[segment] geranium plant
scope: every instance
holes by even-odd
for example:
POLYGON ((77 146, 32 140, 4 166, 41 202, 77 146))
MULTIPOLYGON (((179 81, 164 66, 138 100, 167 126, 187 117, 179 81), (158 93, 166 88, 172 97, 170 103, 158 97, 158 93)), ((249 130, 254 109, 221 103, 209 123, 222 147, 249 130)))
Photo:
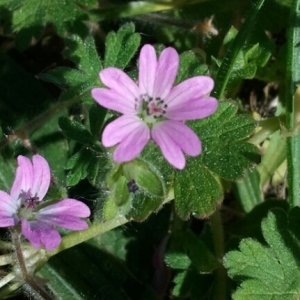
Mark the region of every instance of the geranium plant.
POLYGON ((0 108, 0 299, 195 299, 300 299, 300 230, 300 207, 299 62, 299 0, 276 0, 215 1, 199 0, 125 1, 83 0, 73 1, 0 0, 1 37, 0 108))

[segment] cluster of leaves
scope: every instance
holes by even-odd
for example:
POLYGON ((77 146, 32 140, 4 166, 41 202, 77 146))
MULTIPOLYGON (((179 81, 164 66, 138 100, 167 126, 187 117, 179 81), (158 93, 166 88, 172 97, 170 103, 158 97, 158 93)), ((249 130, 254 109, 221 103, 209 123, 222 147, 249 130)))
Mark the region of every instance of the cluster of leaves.
POLYGON ((252 238, 243 239, 239 246, 239 251, 230 251, 224 258, 225 267, 228 268, 229 276, 241 283, 239 288, 233 295, 233 299, 237 300, 240 299, 295 299, 299 297, 300 293, 300 284, 299 262, 300 264, 299 249, 300 245, 299 224, 300 220, 299 215, 300 212, 298 206, 287 213, 281 209, 275 209, 269 212, 267 218, 263 220, 261 227, 263 236, 267 245, 260 243, 252 238))
MULTIPOLYGON (((254 146, 242 141, 253 132, 255 125, 252 119, 248 116, 236 115, 237 107, 233 102, 220 103, 218 111, 211 117, 205 120, 191 123, 192 128, 200 135, 203 143, 203 154, 197 158, 189 160, 188 166, 184 171, 175 173, 175 201, 177 211, 182 218, 186 218, 192 213, 200 217, 205 217, 212 213, 223 198, 223 192, 217 177, 233 181, 242 177, 245 169, 253 167, 259 160, 258 149, 254 146)), ((107 185, 111 193, 104 208, 105 219, 110 219, 117 215, 119 209, 130 217, 140 220, 144 219, 154 210, 158 210, 166 196, 165 185, 159 174, 165 172, 165 182, 172 171, 160 171, 162 166, 155 163, 151 165, 137 159, 135 162, 127 163, 112 169, 107 177, 107 185), (142 192, 138 192, 133 195, 128 190, 127 185, 133 179, 142 192), (129 206, 134 208, 134 213, 128 212, 129 206)), ((99 181, 99 172, 106 166, 105 153, 96 145, 99 138, 106 111, 92 107, 89 114, 89 130, 75 120, 61 118, 59 124, 64 133, 67 137, 80 143, 83 147, 71 157, 66 166, 68 170, 67 185, 75 185, 81 180, 87 178, 93 186, 99 181)), ((55 78, 55 82, 64 85, 72 86, 62 94, 63 99, 68 95, 74 95, 78 90, 87 91, 97 84, 95 80, 97 71, 95 67, 90 66, 90 62, 95 58, 95 51, 93 43, 86 44, 80 40, 72 38, 73 46, 68 41, 69 50, 64 53, 79 66, 80 70, 58 68, 45 74, 46 78, 55 78), (82 61, 76 61, 76 57, 83 57, 82 61)), ((133 25, 124 25, 116 34, 111 32, 107 39, 105 59, 103 65, 124 68, 135 52, 139 44, 139 38, 134 32, 133 25), (121 51, 121 45, 125 45, 126 51, 121 51)), ((191 76, 207 74, 207 68, 195 54, 190 52, 186 52, 181 55, 179 72, 176 81, 178 83, 191 76)), ((154 162, 157 151, 151 154, 147 149, 144 155, 146 161, 154 162)), ((89 101, 90 95, 83 98, 89 101)))
POLYGON ((18 32, 17 39, 17 44, 19 48, 24 49, 28 46, 32 37, 36 37, 37 38, 41 36, 47 23, 51 22, 59 34, 63 35, 67 32, 76 32, 86 36, 88 32, 87 28, 83 23, 83 21, 89 19, 86 10, 90 8, 94 8, 97 4, 97 1, 93 0, 65 1, 59 1, 45 0, 47 1, 22 0, 12 1, 2 0, 0 3, 0 16, 5 20, 6 30, 9 31, 18 32))

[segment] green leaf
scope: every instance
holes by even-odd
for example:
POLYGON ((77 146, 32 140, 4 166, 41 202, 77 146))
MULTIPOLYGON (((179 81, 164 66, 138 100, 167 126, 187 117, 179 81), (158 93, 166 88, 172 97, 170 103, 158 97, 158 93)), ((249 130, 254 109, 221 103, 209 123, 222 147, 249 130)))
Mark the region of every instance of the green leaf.
POLYGON ((75 120, 71 120, 70 118, 66 117, 63 117, 59 118, 59 125, 64 134, 67 138, 72 139, 79 142, 80 143, 85 145, 89 145, 93 143, 93 138, 90 132, 80 123, 75 120))
POLYGON ((180 297, 186 297, 190 295, 192 299, 211 299, 206 297, 212 283, 211 275, 207 275, 220 266, 216 258, 201 239, 191 231, 187 230, 179 233, 175 233, 176 241, 169 244, 173 245, 165 257, 166 264, 170 267, 182 271, 174 278, 175 286, 173 290, 173 295, 180 297), (201 295, 204 297, 199 297, 201 295))
POLYGON ((211 252, 203 241, 195 234, 191 230, 187 230, 179 233, 177 233, 176 237, 180 244, 175 244, 174 249, 171 248, 167 254, 165 260, 168 265, 173 268, 182 270, 185 269, 189 269, 193 268, 197 270, 201 273, 211 273, 215 269, 219 267, 219 264, 216 258, 211 252))
POLYGON ((180 55, 180 62, 178 71, 177 76, 175 81, 175 85, 179 83, 188 78, 201 75, 207 75, 208 73, 208 66, 204 64, 203 59, 198 55, 191 51, 187 51, 180 55))
POLYGON ((253 170, 247 170, 246 175, 243 179, 239 180, 235 183, 233 187, 233 191, 237 198, 237 199, 243 210, 246 213, 250 211, 259 204, 263 202, 263 197, 262 192, 260 188, 260 176, 257 170, 257 169, 253 170))
POLYGON ((107 157, 100 150, 98 151, 92 150, 91 153, 91 160, 89 165, 87 169, 87 178, 91 185, 98 187, 100 186, 102 181, 104 181, 105 171, 106 173, 107 157))
POLYGON ((89 118, 90 130, 93 136, 97 141, 98 139, 99 141, 102 128, 104 121, 106 115, 107 109, 97 104, 93 104, 95 105, 92 105, 89 111, 89 118))
POLYGON ((231 227, 231 233, 236 236, 241 237, 250 237, 258 239, 263 241, 263 237, 261 231, 261 227, 260 225, 262 220, 267 217, 268 214, 271 209, 280 208, 287 212, 289 208, 288 201, 271 199, 270 200, 266 200, 260 204, 256 206, 249 212, 240 220, 231 227))
POLYGON ((156 168, 153 167, 148 163, 140 159, 137 159, 133 161, 123 164, 123 171, 129 181, 133 178, 140 189, 141 188, 148 194, 152 196, 163 197, 165 196, 165 192, 164 183, 161 177, 161 175, 156 168))
POLYGON ((103 206, 103 210, 101 215, 102 219, 106 221, 111 220, 112 220, 118 215, 119 209, 115 202, 113 197, 112 196, 108 196, 103 206))
POLYGON ((175 200, 175 207, 177 212, 182 219, 187 219, 191 213, 199 217, 206 217, 214 211, 217 206, 223 199, 223 192, 220 183, 217 181, 209 170, 203 166, 199 166, 194 160, 190 160, 185 169, 176 173, 174 186, 175 200))
POLYGON ((251 9, 243 25, 233 41, 230 45, 227 51, 220 67, 217 74, 216 79, 216 83, 215 88, 213 92, 213 96, 220 98, 222 97, 227 86, 229 79, 232 74, 232 71, 235 66, 236 62, 238 61, 241 56, 241 52, 247 40, 252 32, 260 10, 265 0, 257 0, 252 2, 251 3, 251 9))
POLYGON ((77 69, 73 69, 66 67, 59 67, 39 75, 39 78, 63 88, 65 88, 61 96, 61 100, 67 100, 80 97, 83 101, 91 103, 93 101, 89 91, 94 87, 99 86, 99 71, 101 71, 103 67, 97 52, 95 44, 92 35, 83 40, 76 34, 65 39, 65 43, 67 48, 63 53, 65 57, 72 61, 76 65, 77 69))
POLYGON ((0 157, 0 170, 1 168, 0 177, 0 190, 2 190, 8 192, 10 191, 14 179, 16 168, 16 160, 14 159, 9 159, 2 154, 0 157))
POLYGON ((87 19, 87 14, 81 7, 94 8, 98 2, 94 0, 72 0, 68 1, 52 0, 34 1, 36 0, 19 0, 19 5, 14 7, 12 25, 13 31, 20 31, 19 42, 21 48, 25 48, 29 43, 33 36, 38 37, 41 35, 43 28, 49 22, 53 24, 59 35, 63 35, 80 21, 87 19))
POLYGON ((207 168, 226 180, 236 180, 243 177, 246 169, 253 168, 256 164, 260 162, 260 155, 257 147, 249 143, 242 141, 252 133, 255 127, 254 121, 249 115, 236 115, 237 109, 237 105, 232 102, 221 102, 216 113, 209 118, 194 123, 192 127, 199 133, 203 144, 203 154, 198 157, 207 168))
POLYGON ((112 192, 108 199, 109 201, 114 200, 115 205, 119 206, 120 212, 124 213, 127 218, 132 218, 139 221, 142 221, 148 217, 153 211, 157 211, 162 205, 165 198, 165 189, 162 177, 156 168, 148 163, 140 159, 136 159, 132 161, 114 166, 108 174, 106 180, 108 186, 112 192), (138 189, 136 192, 128 193, 128 188, 127 184, 133 181, 137 185, 138 189), (119 193, 117 192, 121 192, 121 198, 119 193))
POLYGON ((189 294, 189 299, 194 300, 211 299, 210 291, 212 284, 212 280, 211 275, 204 274, 200 274, 195 270, 191 270, 178 273, 174 279, 175 286, 172 293, 175 297, 186 298, 189 294))
POLYGON ((191 265, 192 261, 191 260, 187 255, 188 254, 177 252, 170 252, 165 255, 165 261, 168 266, 174 269, 180 269, 184 270, 188 269, 191 265))
POLYGON ((267 218, 262 223, 262 228, 263 236, 268 246, 263 245, 256 241, 250 238, 242 240, 239 251, 232 251, 227 254, 224 259, 225 266, 228 270, 229 276, 238 281, 242 280, 240 286, 234 294, 232 298, 236 300, 243 299, 273 299, 283 300, 296 299, 300 296, 300 272, 299 270, 300 254, 299 229, 299 208, 295 208, 289 213, 289 219, 283 210, 277 209, 269 213, 267 218))
POLYGON ((106 42, 106 48, 104 62, 104 67, 116 67, 121 69, 125 68, 138 49, 141 39, 139 34, 135 33, 135 27, 133 23, 127 23, 120 28, 117 33, 111 32, 107 35, 106 42))
POLYGON ((137 192, 131 201, 130 209, 126 216, 128 219, 132 218, 138 221, 143 221, 153 212, 158 211, 161 207, 163 203, 164 198, 162 197, 157 197, 148 195, 142 192, 137 192))
POLYGON ((195 158, 188 158, 187 165, 185 169, 176 173, 174 189, 175 195, 175 206, 178 213, 184 219, 188 218, 191 213, 199 217, 205 218, 212 213, 223 198, 223 192, 221 186, 217 177, 219 176, 227 180, 236 180, 243 177, 246 170, 254 167, 260 160, 260 156, 257 147, 242 140, 251 134, 255 127, 253 119, 245 115, 236 115, 237 109, 236 103, 228 102, 220 102, 219 107, 216 113, 210 117, 203 120, 195 121, 191 123, 191 127, 198 133, 202 142, 203 149, 201 155, 195 158))
POLYGON ((94 239, 96 239, 109 251, 124 261, 126 261, 126 258, 128 250, 128 243, 129 243, 133 240, 133 236, 128 236, 125 231, 120 228, 116 228, 116 229, 108 231, 103 234, 99 235, 94 239))
POLYGON ((121 206, 128 202, 130 198, 130 193, 127 186, 128 180, 123 176, 121 176, 118 181, 117 181, 113 187, 112 191, 112 195, 110 195, 114 200, 116 205, 119 206, 121 206))
POLYGON ((79 181, 84 179, 87 177, 88 173, 87 171, 90 164, 92 160, 92 154, 90 150, 86 149, 83 149, 73 155, 68 161, 65 168, 69 171, 66 178, 66 182, 67 186, 72 186, 76 185, 79 181))

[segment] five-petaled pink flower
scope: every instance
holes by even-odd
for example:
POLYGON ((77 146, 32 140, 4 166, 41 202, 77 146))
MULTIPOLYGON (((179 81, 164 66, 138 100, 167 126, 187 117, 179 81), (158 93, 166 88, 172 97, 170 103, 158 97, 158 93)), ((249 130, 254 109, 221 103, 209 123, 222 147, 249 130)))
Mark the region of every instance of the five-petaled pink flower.
POLYGON ((157 60, 155 49, 150 45, 145 45, 141 50, 139 60, 139 72, 138 85, 126 74, 121 70, 111 67, 102 70, 99 74, 101 81, 109 88, 94 88, 91 95, 101 105, 124 115, 107 125, 103 132, 102 142, 105 147, 111 147, 118 144, 114 152, 113 157, 116 162, 124 162, 132 160, 140 154, 150 139, 154 140, 158 145, 167 161, 178 169, 183 169, 185 165, 185 158, 183 152, 191 156, 198 156, 201 152, 201 143, 197 135, 187 126, 182 122, 187 120, 202 119, 214 113, 218 106, 217 99, 207 96, 212 91, 214 83, 210 77, 204 76, 198 76, 188 79, 173 87, 179 64, 179 56, 175 49, 170 47, 164 49, 157 60))
POLYGON ((35 248, 39 248, 42 244, 46 250, 53 250, 60 244, 61 240, 60 233, 52 226, 58 226, 73 230, 82 230, 88 227, 87 223, 79 218, 90 217, 90 209, 83 203, 74 199, 64 199, 58 202, 39 209, 39 205, 42 201, 48 190, 51 178, 50 168, 46 160, 41 155, 33 155, 32 162, 27 158, 21 155, 17 157, 18 165, 14 182, 9 194, 0 190, 0 227, 7 227, 14 226, 21 222, 21 227, 23 235, 28 239, 35 248))

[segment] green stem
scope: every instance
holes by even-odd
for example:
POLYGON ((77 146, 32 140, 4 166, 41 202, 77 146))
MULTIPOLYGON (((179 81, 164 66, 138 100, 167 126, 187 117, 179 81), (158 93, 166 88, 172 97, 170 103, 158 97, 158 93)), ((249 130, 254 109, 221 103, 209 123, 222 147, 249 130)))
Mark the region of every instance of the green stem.
POLYGON ((124 217, 126 216, 120 216, 112 220, 102 223, 93 224, 86 230, 74 232, 71 234, 64 237, 59 247, 52 251, 47 252, 47 255, 50 257, 62 251, 72 247, 76 245, 86 241, 98 235, 102 234, 106 232, 122 225, 128 222, 129 220, 124 217))
POLYGON ((0 143, 0 149, 10 143, 18 139, 27 139, 28 135, 39 128, 47 121, 53 117, 59 112, 80 101, 82 97, 76 97, 72 99, 71 100, 56 104, 56 105, 52 107, 48 110, 37 117, 33 120, 22 127, 12 132, 14 133, 10 135, 7 138, 3 139, 0 143))
MULTIPOLYGON (((63 237, 62 241, 58 248, 52 251, 47 252, 47 256, 50 258, 51 256, 55 255, 60 252, 70 248, 76 245, 86 241, 96 236, 104 233, 115 228, 125 224, 130 221, 124 216, 119 216, 112 220, 102 223, 93 224, 86 230, 74 232, 71 234, 63 237)), ((168 194, 162 205, 174 199, 174 191, 175 190, 171 189, 168 194)))
MULTIPOLYGON (((300 79, 300 67, 298 62, 300 54, 299 44, 300 28, 299 24, 300 12, 300 0, 293 0, 292 2, 290 16, 290 23, 288 35, 287 63, 286 78, 286 91, 285 96, 287 111, 287 119, 286 126, 288 130, 293 130, 295 123, 295 110, 294 96, 296 89, 296 84, 300 79)), ((296 134, 287 138, 287 156, 288 172, 289 200, 291 206, 300 206, 300 150, 300 131, 296 134)))
POLYGON ((217 209, 213 215, 212 215, 210 219, 214 244, 215 254, 217 258, 221 263, 220 267, 215 270, 214 273, 215 277, 214 282, 213 296, 212 299, 217 300, 223 300, 227 299, 227 274, 225 269, 222 263, 225 252, 224 241, 224 233, 220 213, 217 209))
POLYGON ((281 116, 279 117, 275 117, 269 118, 265 120, 260 121, 258 126, 262 128, 257 132, 250 138, 249 138, 247 142, 257 145, 261 143, 265 140, 272 134, 279 130, 280 128, 280 124, 282 124, 285 118, 285 116, 281 116))
POLYGON ((257 18, 257 15, 265 0, 257 0, 255 1, 251 1, 252 8, 245 21, 234 40, 229 47, 224 58, 216 76, 215 81, 215 87, 212 95, 218 99, 222 97, 224 93, 237 57, 239 53, 243 47, 250 33, 253 29, 255 22, 257 18))

